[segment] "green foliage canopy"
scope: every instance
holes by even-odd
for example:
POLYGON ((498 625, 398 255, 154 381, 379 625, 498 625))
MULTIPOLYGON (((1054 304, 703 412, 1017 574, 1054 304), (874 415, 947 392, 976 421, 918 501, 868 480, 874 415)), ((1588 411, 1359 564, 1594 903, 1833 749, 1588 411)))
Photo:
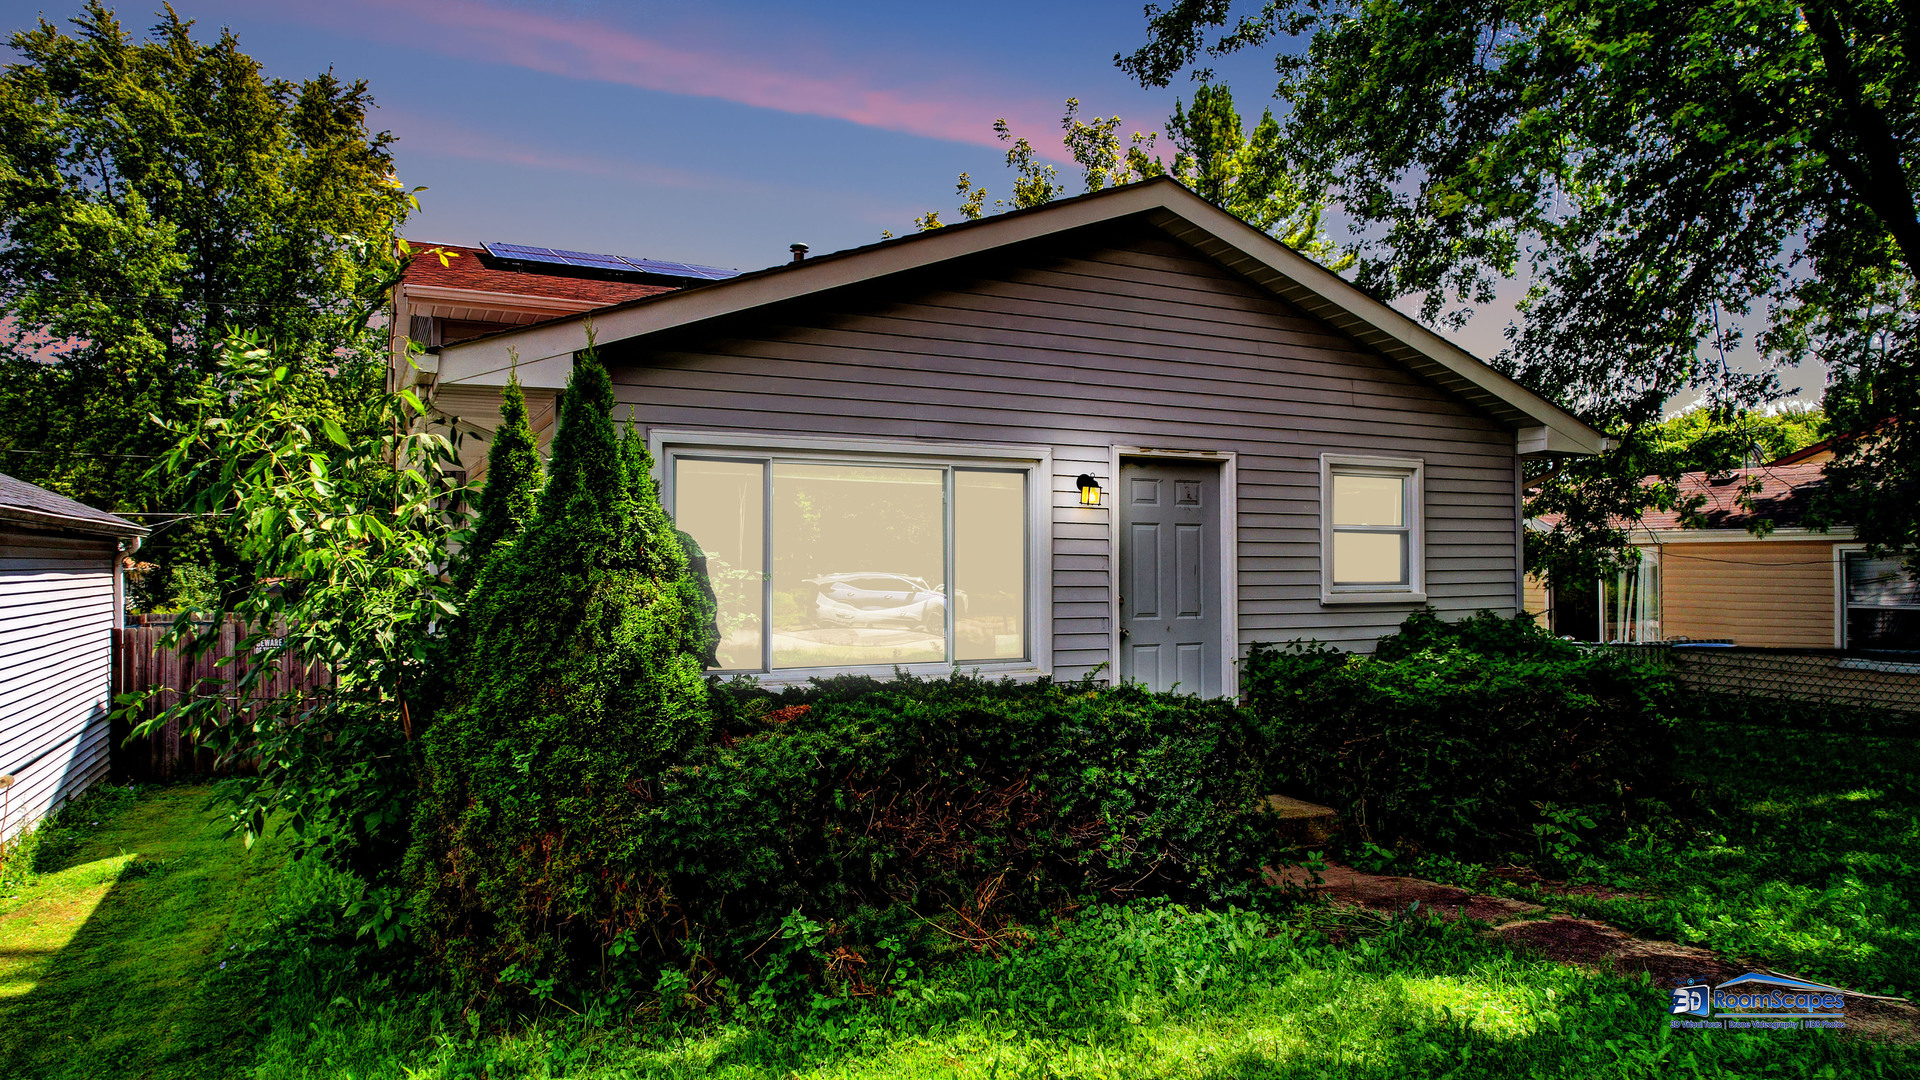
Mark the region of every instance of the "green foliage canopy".
MULTIPOLYGON (((1228 87, 1203 85, 1197 92, 1190 112, 1178 101, 1166 128, 1177 153, 1170 171, 1154 153, 1159 134, 1135 132, 1125 144, 1120 137, 1121 117, 1080 119, 1080 101, 1069 97, 1061 124, 1063 145, 1081 170, 1085 193, 1168 174, 1249 224, 1339 271, 1351 263, 1352 257, 1341 252, 1322 231, 1322 203, 1311 200, 1291 179, 1277 145, 1279 127, 1269 110, 1249 138, 1228 87)), ((1010 198, 994 200, 995 209, 1012 210, 1042 205, 1071 194, 1054 165, 1042 163, 1028 138, 1014 135, 1004 117, 994 122, 995 135, 1009 144, 1005 162, 1014 173, 1010 198)), ((963 172, 956 186, 962 201, 957 213, 965 220, 976 220, 985 215, 990 192, 963 172)), ((921 232, 944 226, 935 210, 914 220, 921 232)))
POLYGON ((372 421, 358 403, 378 394, 382 369, 375 350, 359 348, 388 283, 399 270, 391 240, 413 199, 391 177, 390 134, 368 132, 368 87, 324 73, 298 83, 266 76, 228 31, 210 43, 194 39, 191 23, 167 9, 145 42, 133 39, 100 0, 90 0, 68 34, 46 21, 10 37, 17 60, 0 73, 0 322, 7 346, 0 358, 0 449, 5 471, 98 506, 125 511, 173 511, 179 506, 148 468, 175 438, 148 421, 191 417, 196 387, 221 368, 229 330, 253 332, 290 370, 285 388, 350 429, 372 421))
POLYGON ((1897 492, 1920 476, 1920 312, 1914 286, 1920 270, 1920 15, 1898 0, 1685 0, 1669 3, 1478 0, 1445 4, 1408 0, 1273 0, 1237 15, 1232 0, 1184 0, 1148 10, 1148 43, 1115 61, 1144 84, 1159 85, 1207 57, 1279 44, 1277 96, 1287 103, 1279 143, 1307 196, 1339 204, 1363 235, 1357 282, 1386 296, 1422 295, 1425 317, 1465 316, 1449 304, 1490 302, 1497 281, 1524 276, 1530 288, 1502 365, 1523 381, 1624 437, 1620 455, 1559 470, 1537 506, 1601 537, 1608 516, 1635 512, 1646 458, 1634 435, 1676 394, 1694 389, 1714 405, 1753 403, 1776 393, 1775 375, 1739 371, 1728 360, 1748 323, 1760 325, 1755 344, 1776 363, 1818 360, 1829 370, 1828 412, 1842 429, 1867 428, 1892 415, 1901 421, 1853 447, 1834 487, 1859 493, 1848 512, 1869 539, 1909 548, 1920 535, 1914 500, 1897 492))
POLYGON ((502 391, 502 420, 489 446, 484 485, 476 498, 473 532, 454 561, 453 581, 458 591, 465 594, 499 547, 521 534, 534 515, 540 479, 540 464, 536 438, 530 426, 523 389, 514 373, 502 391))
MULTIPOLYGON (((450 540, 464 525, 456 511, 465 489, 453 479, 454 447, 443 434, 413 427, 427 412, 410 391, 373 395, 366 403, 371 431, 352 434, 327 415, 316 416, 290 367, 257 341, 237 339, 226 342, 216 368, 182 404, 193 412, 161 428, 174 440, 154 471, 194 493, 187 509, 202 516, 215 536, 256 569, 258 575, 208 611, 214 622, 200 634, 184 614, 172 631, 173 641, 211 647, 229 616, 248 628, 240 645, 251 662, 221 670, 222 686, 204 687, 146 721, 148 731, 169 720, 230 764, 256 764, 221 783, 235 823, 252 841, 272 816, 324 853, 358 864, 377 863, 405 820, 409 779, 405 749, 438 625, 456 610, 441 576, 450 540), (311 697, 299 686, 269 697, 264 682, 281 666, 319 665, 332 674, 311 697)), ((144 715, 145 705, 131 695, 119 703, 132 716, 144 715)))

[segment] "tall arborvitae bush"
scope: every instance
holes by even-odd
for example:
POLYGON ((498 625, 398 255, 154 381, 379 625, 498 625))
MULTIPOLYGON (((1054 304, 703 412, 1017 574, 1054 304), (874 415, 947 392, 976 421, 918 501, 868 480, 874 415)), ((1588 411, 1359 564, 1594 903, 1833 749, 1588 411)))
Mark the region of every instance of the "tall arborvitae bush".
POLYGON ((659 502, 657 485, 653 477, 654 461, 643 434, 633 422, 630 414, 619 446, 629 494, 641 517, 643 527, 653 536, 671 535, 685 556, 687 569, 678 586, 683 604, 688 612, 688 648, 708 667, 718 667, 717 649, 720 639, 717 623, 718 608, 717 597, 709 575, 705 553, 691 535, 673 525, 659 502))
POLYGON ((420 809, 406 869, 415 889, 414 911, 424 943, 460 973, 487 979, 507 969, 564 974, 571 962, 596 958, 612 937, 662 916, 665 901, 656 870, 634 839, 658 772, 703 738, 710 723, 697 623, 686 602, 687 558, 648 485, 634 485, 611 419, 612 391, 607 372, 590 351, 581 357, 566 397, 545 488, 527 531, 485 569, 468 600, 464 654, 452 658, 447 708, 423 741, 420 809))
POLYGON ((525 397, 516 375, 512 375, 502 395, 502 421, 489 448, 484 486, 475 502, 476 516, 472 534, 454 562, 453 580, 461 593, 469 591, 487 562, 500 547, 516 538, 533 518, 539 483, 540 466, 536 439, 529 422, 525 397))

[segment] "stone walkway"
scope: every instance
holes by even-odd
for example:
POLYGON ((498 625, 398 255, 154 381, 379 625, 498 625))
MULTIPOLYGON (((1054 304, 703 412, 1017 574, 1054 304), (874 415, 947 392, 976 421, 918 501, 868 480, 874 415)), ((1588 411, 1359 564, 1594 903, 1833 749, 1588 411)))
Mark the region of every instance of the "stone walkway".
MULTIPOLYGON (((1669 988, 1692 982, 1720 983, 1751 971, 1769 971, 1736 963, 1706 949, 1664 941, 1639 939, 1607 923, 1549 912, 1538 904, 1481 894, 1416 878, 1369 874, 1339 864, 1327 864, 1321 885, 1313 886, 1303 867, 1267 873, 1273 884, 1292 884, 1327 897, 1332 903, 1387 914, 1404 911, 1417 900, 1417 912, 1450 921, 1463 917, 1488 924, 1487 935, 1552 960, 1629 975, 1645 971, 1658 987, 1669 988)), ((1845 1018, 1850 1032, 1903 1042, 1920 1041, 1920 1009, 1905 1000, 1846 993, 1845 1018)))

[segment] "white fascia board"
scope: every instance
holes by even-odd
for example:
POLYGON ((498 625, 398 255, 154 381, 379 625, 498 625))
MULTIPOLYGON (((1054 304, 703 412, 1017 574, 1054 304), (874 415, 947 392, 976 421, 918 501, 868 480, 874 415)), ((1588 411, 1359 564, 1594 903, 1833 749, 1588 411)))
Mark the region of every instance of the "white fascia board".
POLYGON ((1837 526, 1827 531, 1798 527, 1777 529, 1763 536, 1758 536, 1743 529, 1668 529, 1656 530, 1637 528, 1630 533, 1629 542, 1641 546, 1689 544, 1696 543, 1744 543, 1825 541, 1846 542, 1855 539, 1854 527, 1837 526))
POLYGON ((1481 392, 1462 396, 1483 397, 1511 409, 1510 422, 1525 418, 1515 426, 1547 428, 1556 453, 1596 454, 1605 450, 1606 436, 1387 304, 1377 300, 1325 268, 1177 185, 1171 185, 1183 198, 1166 198, 1166 210, 1204 235, 1183 234, 1177 222, 1162 220, 1161 227, 1201 250, 1255 278, 1288 301, 1458 392, 1470 389, 1481 392), (1265 268, 1270 274, 1254 273, 1247 260, 1265 268), (1236 260, 1222 246, 1245 257, 1236 260))
POLYGON ((1163 230, 1249 276, 1282 297, 1497 414, 1516 429, 1541 428, 1546 432, 1533 438, 1546 452, 1595 454, 1606 447, 1603 434, 1325 268, 1205 201, 1177 182, 1162 178, 934 231, 591 312, 443 348, 441 379, 450 383, 504 382, 509 345, 517 349, 522 364, 571 355, 585 348, 590 324, 598 341, 618 341, 846 286, 1092 225, 1140 215, 1163 230))
POLYGON ((1595 449, 1595 441, 1584 431, 1569 430, 1564 426, 1539 425, 1521 428, 1516 434, 1516 450, 1521 457, 1548 456, 1589 455, 1611 449, 1616 445, 1615 440, 1602 436, 1598 442, 1599 449, 1595 449))
POLYGON ((1114 190, 1106 199, 1073 200, 1039 209, 1047 211, 1009 214, 918 235, 908 243, 887 244, 842 255, 827 255, 778 268, 775 272, 696 287, 441 348, 443 383, 504 383, 509 363, 507 348, 517 349, 524 373, 529 362, 571 356, 587 347, 589 326, 597 342, 619 341, 920 268, 1004 246, 1161 207, 1160 186, 1142 184, 1114 190))

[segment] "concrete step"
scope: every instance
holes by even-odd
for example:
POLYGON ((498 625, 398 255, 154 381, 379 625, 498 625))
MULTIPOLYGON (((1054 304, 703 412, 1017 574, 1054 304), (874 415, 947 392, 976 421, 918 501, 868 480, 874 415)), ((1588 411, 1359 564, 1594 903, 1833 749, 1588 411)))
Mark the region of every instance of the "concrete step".
POLYGON ((1277 817, 1277 830, 1284 836, 1303 845, 1323 844, 1329 841, 1338 827, 1337 813, 1331 808, 1282 795, 1271 794, 1264 797, 1262 811, 1277 817))

